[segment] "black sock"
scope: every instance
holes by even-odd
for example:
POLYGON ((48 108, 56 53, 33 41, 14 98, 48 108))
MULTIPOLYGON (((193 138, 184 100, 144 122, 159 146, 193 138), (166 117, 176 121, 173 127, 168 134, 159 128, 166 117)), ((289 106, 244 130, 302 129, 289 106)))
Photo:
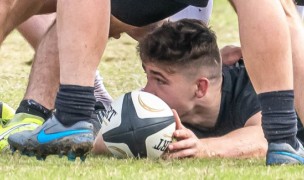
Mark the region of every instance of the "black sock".
POLYGON ((67 125, 71 125, 77 122, 82 121, 89 121, 94 110, 95 101, 94 92, 94 87, 88 87, 73 85, 60 85, 59 90, 57 94, 55 105, 56 109, 55 115, 56 117, 62 124, 67 125))
POLYGON ((41 117, 45 120, 46 120, 51 116, 52 112, 52 111, 46 108, 40 104, 35 101, 31 99, 27 99, 29 100, 22 100, 20 104, 19 105, 18 110, 17 108, 16 113, 26 113, 41 117))
POLYGON ((269 143, 273 142, 278 143, 289 143, 292 147, 296 148, 298 147, 298 143, 296 139, 297 127, 297 119, 294 106, 294 90, 288 90, 286 91, 276 91, 264 93, 259 94, 258 97, 261 104, 262 116, 262 125, 265 137, 269 143))
POLYGON ((95 105, 94 109, 97 110, 105 110, 106 109, 102 102, 98 101, 95 103, 95 105))

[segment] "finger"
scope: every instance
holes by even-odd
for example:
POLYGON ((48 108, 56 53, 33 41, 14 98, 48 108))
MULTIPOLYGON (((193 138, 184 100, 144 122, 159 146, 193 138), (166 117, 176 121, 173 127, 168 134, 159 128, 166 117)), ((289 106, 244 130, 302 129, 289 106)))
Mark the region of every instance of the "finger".
POLYGON ((174 137, 178 140, 187 139, 192 137, 192 132, 188 129, 179 129, 175 131, 174 130, 173 137, 174 137))
POLYGON ((193 139, 185 139, 187 140, 183 140, 171 143, 168 147, 168 150, 171 151, 179 151, 185 149, 189 149, 195 147, 195 140, 193 139))
POLYGON ((182 124, 180 119, 175 109, 172 109, 173 114, 175 121, 176 125, 176 129, 183 129, 184 127, 182 124))
POLYGON ((194 149, 186 149, 184 150, 179 151, 175 152, 171 152, 169 153, 164 157, 167 159, 185 158, 190 157, 195 157, 196 154, 196 150, 194 149))

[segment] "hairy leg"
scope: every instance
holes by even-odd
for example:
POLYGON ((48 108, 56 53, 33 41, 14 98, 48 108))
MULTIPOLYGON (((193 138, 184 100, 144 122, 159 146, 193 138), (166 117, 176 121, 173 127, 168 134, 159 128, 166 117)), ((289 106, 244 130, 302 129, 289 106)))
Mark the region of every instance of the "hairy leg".
POLYGON ((18 26, 18 30, 32 47, 36 50, 37 50, 39 44, 42 38, 53 23, 56 17, 56 15, 54 12, 53 14, 41 15, 37 15, 33 16, 18 26))
POLYGON ((57 43, 57 39, 56 22, 50 28, 46 35, 42 40, 37 50, 31 71, 28 86, 25 95, 24 99, 32 99, 49 109, 54 109, 54 102, 56 94, 59 84, 59 61, 57 43))
MULTIPOLYGON (((296 137, 297 129, 297 120, 294 103, 293 67, 292 52, 291 37, 288 24, 288 19, 280 1, 254 0, 249 0, 245 1, 239 0, 233 0, 238 16, 240 32, 240 37, 244 59, 249 76, 257 93, 261 105, 262 119, 262 125, 265 137, 269 144, 266 160, 267 165, 287 163, 295 163, 290 160, 288 155, 277 157, 275 152, 278 151, 277 147, 282 147, 278 150, 283 151, 285 146, 289 147, 296 150, 300 145, 296 137)), ((298 164, 303 162, 296 161, 298 164)), ((292 2, 292 0, 285 0, 292 2)))
POLYGON ((303 44, 304 40, 304 30, 302 22, 300 17, 292 1, 282 0, 281 1, 281 2, 285 11, 285 13, 288 19, 291 37, 292 49, 293 68, 294 78, 295 100, 295 104, 297 112, 302 122, 303 124, 304 122, 304 82, 304 50, 303 52, 304 46, 303 44))
POLYGON ((47 120, 42 126, 38 127, 37 131, 25 131, 11 135, 8 140, 12 148, 21 149, 22 147, 25 154, 36 154, 37 157, 44 159, 47 155, 54 154, 67 155, 70 160, 75 160, 78 155, 83 161, 86 155, 91 149, 93 145, 95 133, 98 129, 93 124, 92 114, 95 106, 94 87, 95 74, 98 64, 107 42, 109 31, 110 9, 110 0, 58 0, 57 7, 57 31, 60 73, 60 83, 55 102, 56 113, 47 120), (46 138, 38 140, 36 132, 44 132, 51 133, 58 133, 66 135, 55 137, 57 141, 46 138))
POLYGON ((64 84, 86 86, 94 86, 95 73, 107 41, 108 37, 110 13, 109 1, 105 0, 89 0, 91 1, 83 0, 58 0, 57 9, 57 18, 58 44, 60 64, 60 83, 64 84))
MULTIPOLYGON (((55 70, 55 74, 50 73, 53 69, 51 68, 56 65, 59 69, 58 62, 59 64, 58 55, 58 50, 56 45, 57 41, 56 33, 53 27, 47 38, 46 38, 48 42, 43 41, 40 47, 39 51, 37 51, 38 46, 41 40, 48 30, 53 23, 56 16, 55 12, 54 14, 40 15, 36 15, 30 18, 19 26, 18 29, 19 31, 32 46, 36 50, 37 54, 36 59, 37 59, 32 72, 31 79, 35 79, 34 81, 30 80, 29 85, 29 89, 27 92, 26 96, 34 97, 40 93, 39 100, 46 99, 49 102, 41 102, 42 105, 49 105, 53 108, 55 102, 48 99, 55 96, 56 91, 49 92, 53 90, 57 90, 55 83, 59 83, 58 79, 59 77, 54 78, 55 75, 58 74, 58 69, 55 70), (50 85, 48 88, 44 82, 39 82, 40 79, 44 79, 50 85), (50 71, 50 72, 45 71, 46 67, 51 67, 47 69, 50 71), (49 93, 49 98, 47 94, 43 95, 44 92, 49 93), (42 66, 43 72, 39 72, 42 66), (45 48, 55 48, 52 50, 45 48), (53 60, 57 62, 48 62, 53 60), (33 88, 38 86, 38 89, 33 88), (40 86, 36 83, 38 81, 40 86), (34 89, 33 94, 31 91, 34 89), (45 95, 45 98, 41 97, 45 95), (54 81, 53 83, 52 78, 54 81)), ((95 84, 95 89, 94 93, 97 101, 102 102, 104 106, 108 107, 112 99, 106 90, 103 84, 102 79, 98 73, 96 73, 95 84)), ((32 99, 37 99, 36 97, 32 99)))
POLYGON ((21 0, 0 0, 0 44, 1 44, 7 35, 17 26, 23 22, 31 16, 38 12, 43 5, 45 1, 37 0, 25 0, 27 1, 21 0))
POLYGON ((238 15, 241 41, 243 54, 248 72, 255 89, 259 95, 259 93, 281 90, 293 89, 292 64, 292 56, 291 51, 290 36, 286 18, 281 5, 279 1, 248 0, 244 1, 240 0, 233 0, 234 4, 236 8, 238 15))

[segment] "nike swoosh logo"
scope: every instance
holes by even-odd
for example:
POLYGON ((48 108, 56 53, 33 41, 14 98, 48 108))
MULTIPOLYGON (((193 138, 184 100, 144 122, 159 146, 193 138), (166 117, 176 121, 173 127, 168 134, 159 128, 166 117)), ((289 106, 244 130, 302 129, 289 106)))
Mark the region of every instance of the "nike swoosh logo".
POLYGON ((44 130, 41 130, 37 136, 37 139, 40 144, 42 144, 50 142, 55 140, 58 139, 73 135, 78 134, 86 133, 90 133, 93 131, 87 130, 71 130, 59 132, 54 133, 46 134, 44 130))
MULTIPOLYGON (((18 125, 13 127, 0 135, 0 140, 1 140, 6 136, 8 135, 15 130, 21 127, 26 126, 33 126, 33 124, 20 124, 18 125)), ((38 126, 37 124, 36 128, 38 126)))

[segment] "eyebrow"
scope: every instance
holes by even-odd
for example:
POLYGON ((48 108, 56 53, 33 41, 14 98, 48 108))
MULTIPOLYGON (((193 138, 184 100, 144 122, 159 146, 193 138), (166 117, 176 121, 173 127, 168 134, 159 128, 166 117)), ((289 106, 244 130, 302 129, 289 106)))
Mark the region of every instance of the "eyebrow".
POLYGON ((159 76, 164 79, 164 80, 169 81, 164 75, 157 71, 151 70, 149 71, 154 75, 159 76))
MULTIPOLYGON (((164 79, 164 80, 169 81, 163 74, 157 71, 151 70, 149 71, 154 75, 159 76, 164 79)), ((143 64, 142 63, 142 68, 146 71, 145 65, 143 64)))

